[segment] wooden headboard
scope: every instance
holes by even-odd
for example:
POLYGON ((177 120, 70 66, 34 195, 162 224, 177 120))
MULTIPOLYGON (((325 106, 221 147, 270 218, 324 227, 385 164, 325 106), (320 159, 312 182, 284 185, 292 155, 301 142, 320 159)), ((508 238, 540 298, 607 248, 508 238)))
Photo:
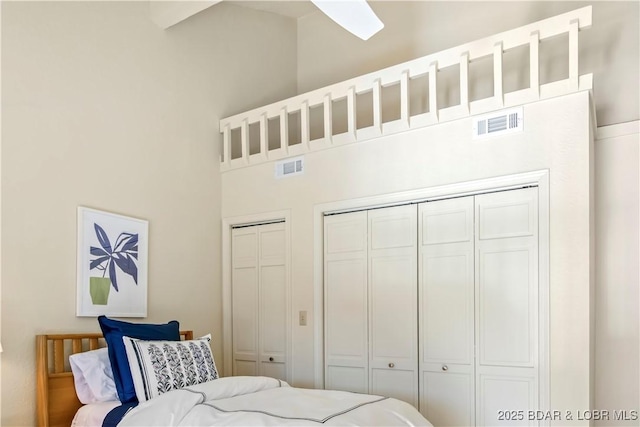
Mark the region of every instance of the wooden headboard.
MULTIPOLYGON (((76 395, 73 376, 68 363, 68 355, 96 349, 107 346, 101 333, 75 333, 73 334, 52 334, 36 336, 36 369, 37 391, 36 401, 37 421, 38 426, 47 427, 60 426, 69 427, 77 410, 82 406, 76 395)), ((193 331, 180 331, 181 338, 187 340, 193 339, 193 331)))

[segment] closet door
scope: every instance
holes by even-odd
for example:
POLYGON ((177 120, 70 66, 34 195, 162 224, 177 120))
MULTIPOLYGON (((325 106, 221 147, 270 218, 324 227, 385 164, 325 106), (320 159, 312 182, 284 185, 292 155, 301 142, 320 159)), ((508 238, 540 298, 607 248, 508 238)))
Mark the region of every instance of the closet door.
POLYGON ((274 223, 232 229, 232 319, 233 375, 260 375, 287 380, 287 330, 288 324, 287 293, 286 232, 284 223, 274 223))
POLYGON ((526 418, 521 421, 514 420, 500 421, 497 416, 499 410, 526 411, 538 409, 538 224, 537 187, 476 196, 476 331, 477 357, 476 365, 477 421, 477 425, 530 425, 526 418))
POLYGON ((259 375, 258 354, 258 243, 257 226, 232 229, 232 321, 233 375, 240 376, 247 376, 259 375))
POLYGON ((281 223, 258 226, 259 246, 258 254, 259 264, 259 343, 260 375, 286 380, 286 338, 287 324, 286 257, 285 224, 281 223))
POLYGON ((370 393, 397 398, 418 407, 417 335, 417 210, 415 204, 395 207, 370 210, 368 214, 368 247, 369 315, 369 341, 370 393))
POLYGON ((365 393, 369 391, 368 357, 367 280, 367 211, 356 212, 324 217, 324 246, 325 358, 325 389, 331 389, 365 393))
POLYGON ((454 426, 473 425, 475 418, 474 361, 474 197, 471 196, 419 204, 419 290, 420 312, 420 411, 434 426, 454 426))

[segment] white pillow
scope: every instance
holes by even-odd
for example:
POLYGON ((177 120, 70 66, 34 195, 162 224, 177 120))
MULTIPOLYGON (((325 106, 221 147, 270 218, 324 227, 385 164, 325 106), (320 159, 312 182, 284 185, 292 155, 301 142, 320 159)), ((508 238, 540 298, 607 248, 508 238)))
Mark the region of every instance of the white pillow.
POLYGON ((70 366, 73 373, 76 393, 81 403, 85 404, 118 400, 113 374, 108 354, 107 348, 100 349, 74 354, 69 357, 70 366))
POLYGON ((151 399, 169 391, 213 380, 218 378, 218 374, 210 347, 208 338, 197 339, 188 341, 146 341, 127 337, 123 337, 137 398, 141 402, 151 399))

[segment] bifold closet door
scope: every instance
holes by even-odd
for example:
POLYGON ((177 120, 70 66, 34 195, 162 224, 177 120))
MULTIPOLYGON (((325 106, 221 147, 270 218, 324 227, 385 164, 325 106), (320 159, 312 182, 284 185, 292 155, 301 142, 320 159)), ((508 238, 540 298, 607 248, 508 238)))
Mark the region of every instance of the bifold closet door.
POLYGON ((529 411, 538 409, 538 219, 537 188, 527 188, 476 196, 476 275, 475 286, 476 344, 477 348, 476 365, 477 424, 485 426, 502 425, 531 425, 536 423, 526 420, 500 420, 496 417, 501 410, 521 411, 526 415, 529 411))
POLYGON ((367 211, 354 212, 324 217, 324 246, 325 356, 325 389, 331 389, 365 393, 369 391, 368 326, 367 303, 368 299, 367 280, 367 211))
POLYGON ((419 290, 420 312, 420 411, 435 426, 469 426, 475 424, 474 347, 474 196, 458 198, 419 204, 419 290))
POLYGON ((287 292, 285 223, 276 223, 238 228, 232 230, 232 330, 233 352, 233 375, 260 375, 287 380, 286 352, 287 346, 287 292))
POLYGON ((418 407, 418 365, 417 263, 417 211, 416 204, 368 210, 368 237, 369 328, 370 393, 397 398, 418 407))
POLYGON ((417 347, 417 209, 415 204, 328 216, 324 217, 325 297, 325 388, 370 393, 401 399, 417 407, 418 402, 417 347))

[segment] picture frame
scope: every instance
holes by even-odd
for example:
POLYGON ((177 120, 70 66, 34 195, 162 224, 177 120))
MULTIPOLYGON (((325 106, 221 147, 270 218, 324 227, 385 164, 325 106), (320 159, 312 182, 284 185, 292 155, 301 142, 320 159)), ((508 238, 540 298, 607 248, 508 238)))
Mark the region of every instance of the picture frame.
POLYGON ((77 207, 77 302, 76 317, 95 317, 101 315, 107 315, 113 317, 147 317, 148 231, 148 221, 131 217, 84 207, 77 207))

